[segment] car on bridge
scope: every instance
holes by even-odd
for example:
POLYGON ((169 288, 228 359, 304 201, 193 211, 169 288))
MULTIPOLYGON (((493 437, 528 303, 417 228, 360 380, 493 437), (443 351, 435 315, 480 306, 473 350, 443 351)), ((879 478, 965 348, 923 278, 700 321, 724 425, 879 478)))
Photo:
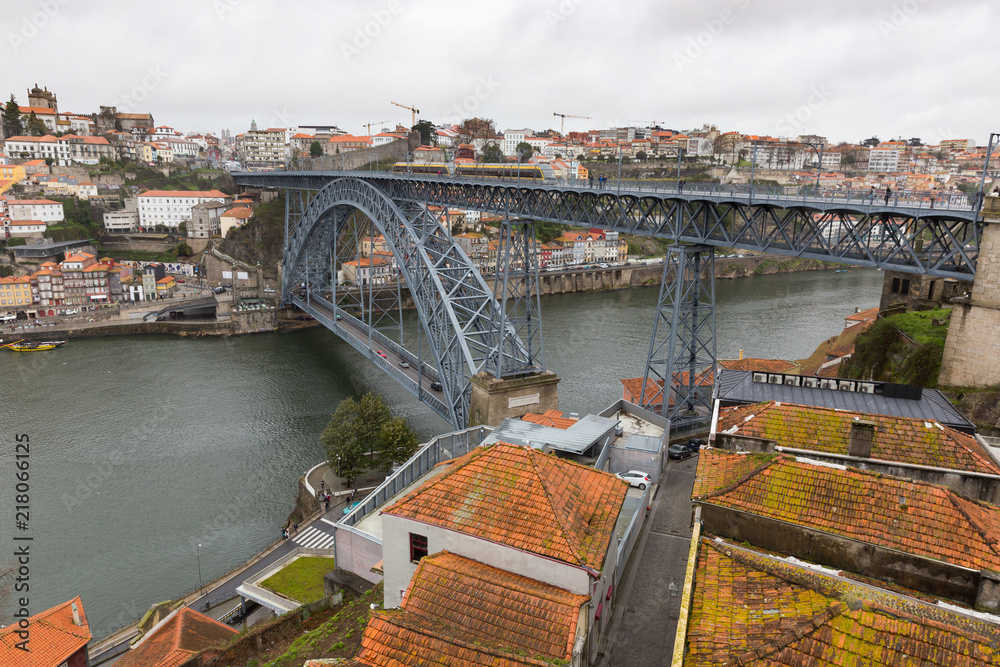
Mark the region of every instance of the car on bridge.
POLYGON ((410 368, 410 363, 404 360, 402 360, 397 364, 402 368, 410 368))
POLYGON ((441 383, 437 381, 433 381, 430 386, 432 390, 437 391, 442 391, 443 387, 441 383))
POLYGON ((388 357, 387 356, 385 352, 381 350, 379 350, 375 353, 379 356, 384 359, 388 357))

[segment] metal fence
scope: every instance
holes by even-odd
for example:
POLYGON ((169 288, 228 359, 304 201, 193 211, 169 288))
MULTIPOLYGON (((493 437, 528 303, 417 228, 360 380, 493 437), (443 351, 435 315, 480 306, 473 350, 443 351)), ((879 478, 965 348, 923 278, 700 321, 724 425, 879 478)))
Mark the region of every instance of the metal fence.
POLYGON ((464 455, 482 443, 493 429, 487 426, 477 426, 433 438, 379 486, 363 499, 357 507, 344 517, 337 523, 348 526, 355 526, 369 514, 373 512, 440 463, 464 455))

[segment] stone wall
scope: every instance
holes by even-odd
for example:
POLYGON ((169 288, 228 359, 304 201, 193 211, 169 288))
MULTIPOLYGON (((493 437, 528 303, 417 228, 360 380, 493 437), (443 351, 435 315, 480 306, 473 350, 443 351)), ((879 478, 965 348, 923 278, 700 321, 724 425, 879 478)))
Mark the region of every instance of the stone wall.
POLYGON ((558 410, 558 398, 557 387, 559 379, 555 374, 548 372, 515 379, 498 380, 488 373, 481 372, 473 377, 470 404, 469 426, 485 425, 498 426, 504 419, 523 416, 528 413, 543 413, 548 410, 558 410))
POLYGON ((970 299, 956 299, 953 308, 939 376, 939 384, 954 387, 984 387, 1000 384, 1000 313, 1000 197, 986 197, 983 213, 986 223, 981 241, 976 274, 970 299))
POLYGON ((307 155, 291 161, 290 168, 296 170, 353 170, 367 167, 370 162, 378 162, 387 160, 406 161, 408 152, 419 146, 419 139, 415 141, 411 140, 399 140, 369 149, 362 149, 344 152, 336 155, 312 158, 307 155))

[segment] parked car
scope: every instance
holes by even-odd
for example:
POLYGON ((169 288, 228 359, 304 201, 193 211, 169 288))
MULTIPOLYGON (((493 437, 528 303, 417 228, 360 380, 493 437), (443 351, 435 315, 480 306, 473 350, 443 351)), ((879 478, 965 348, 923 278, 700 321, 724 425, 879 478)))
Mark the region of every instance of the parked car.
POLYGON ((437 381, 433 381, 430 386, 432 390, 437 391, 442 391, 443 387, 441 383, 437 381))
POLYGON ((65 311, 64 310, 64 315, 74 315, 79 313, 76 309, 69 309, 65 311))
POLYGON ((181 284, 185 283, 185 280, 183 278, 179 278, 175 281, 179 284, 181 284))
POLYGON ((605 269, 609 268, 609 265, 605 263, 602 263, 598 265, 600 269, 605 269))
POLYGON ((385 352, 381 350, 379 350, 375 353, 379 356, 384 359, 388 357, 387 356, 385 352))
POLYGON ((406 361, 400 361, 398 365, 402 368, 410 368, 410 364, 406 361))
POLYGON ((264 288, 264 293, 272 294, 276 292, 277 291, 272 288, 264 288))
POLYGON ((221 286, 227 288, 232 288, 232 284, 228 283, 226 283, 221 286))
POLYGON ((226 289, 223 287, 217 287, 213 289, 213 293, 217 294, 221 294, 226 293, 226 289))
POLYGON ((631 471, 615 473, 618 478, 628 482, 631 487, 636 487, 643 491, 650 483, 650 476, 646 473, 641 471, 631 470, 631 471))
POLYGON ((695 451, 693 451, 684 445, 676 444, 668 446, 668 457, 674 459, 683 460, 695 455, 695 451))
POLYGON ((706 445, 706 441, 700 438, 690 438, 686 446, 693 452, 697 452, 702 447, 706 445))

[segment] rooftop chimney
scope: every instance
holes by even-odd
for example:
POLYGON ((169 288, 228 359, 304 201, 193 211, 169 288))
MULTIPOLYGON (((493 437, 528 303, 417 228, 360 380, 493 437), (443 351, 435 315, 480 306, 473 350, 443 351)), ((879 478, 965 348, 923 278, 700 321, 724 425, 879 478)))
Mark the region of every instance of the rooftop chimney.
POLYGON ((77 605, 74 601, 71 606, 74 624, 78 626, 83 626, 81 621, 77 605))
POLYGON ((875 422, 857 419, 852 420, 848 451, 848 455, 863 458, 870 458, 872 445, 876 426, 875 422))

